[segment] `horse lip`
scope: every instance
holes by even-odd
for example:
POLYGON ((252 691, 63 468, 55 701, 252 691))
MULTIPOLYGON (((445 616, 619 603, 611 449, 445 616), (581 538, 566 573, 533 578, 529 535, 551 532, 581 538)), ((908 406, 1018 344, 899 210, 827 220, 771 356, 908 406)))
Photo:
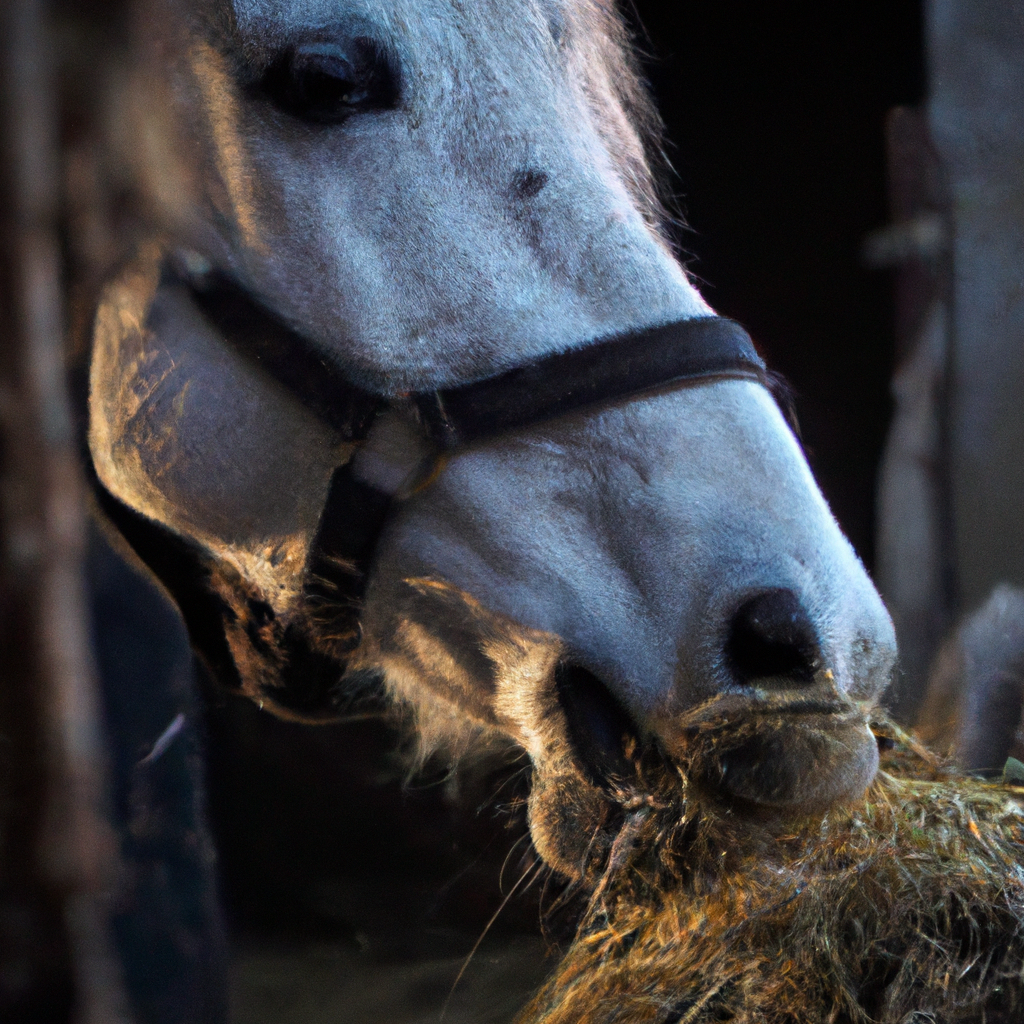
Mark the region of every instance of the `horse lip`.
POLYGON ((760 707, 753 705, 747 713, 757 716, 777 716, 786 717, 819 716, 835 719, 860 718, 864 713, 858 708, 847 702, 822 700, 799 700, 783 705, 760 707))
POLYGON ((800 696, 789 694, 776 703, 747 695, 725 694, 712 699, 686 714, 660 717, 649 724, 661 748, 668 757, 688 764, 694 750, 704 746, 712 738, 730 748, 736 740, 743 746, 750 740, 749 731, 783 734, 791 730, 809 739, 814 733, 823 738, 830 736, 843 743, 840 737, 850 737, 868 728, 870 709, 837 695, 827 694, 800 696))
POLYGON ((717 696, 686 712, 662 716, 655 729, 675 733, 683 733, 754 717, 765 717, 806 719, 817 718, 840 725, 867 719, 868 709, 837 694, 789 696, 776 700, 732 693, 717 696))
POLYGON ((780 694, 776 700, 731 694, 712 699, 689 714, 658 723, 657 729, 663 750, 683 766, 696 791, 713 800, 723 800, 743 814, 809 813, 824 810, 840 801, 858 798, 870 783, 878 767, 877 745, 869 729, 869 709, 835 693, 805 695, 780 694))

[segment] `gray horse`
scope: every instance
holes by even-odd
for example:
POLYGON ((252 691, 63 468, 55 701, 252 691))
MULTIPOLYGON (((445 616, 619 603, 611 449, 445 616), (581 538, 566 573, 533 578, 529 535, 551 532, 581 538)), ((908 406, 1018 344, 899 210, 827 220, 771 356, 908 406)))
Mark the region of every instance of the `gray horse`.
POLYGON ((425 754, 498 742, 520 745, 532 758, 531 835, 545 861, 568 876, 583 877, 609 807, 635 797, 637 750, 685 766, 689 736, 703 723, 762 724, 730 744, 700 783, 735 806, 782 813, 822 808, 862 793, 878 764, 869 711, 888 680, 896 648, 889 618, 855 554, 838 529, 754 357, 652 381, 627 361, 622 388, 500 425, 449 444, 425 426, 425 403, 477 382, 521 380, 508 406, 534 402, 525 367, 548 366, 536 389, 556 392, 564 366, 589 374, 588 352, 717 321, 673 256, 662 231, 649 162, 657 129, 611 0, 138 0, 139 108, 151 129, 137 147, 155 216, 152 237, 104 292, 97 319, 91 375, 89 441, 103 504, 179 601, 197 647, 225 679, 278 713, 313 719, 380 679, 390 696, 412 708, 425 754))

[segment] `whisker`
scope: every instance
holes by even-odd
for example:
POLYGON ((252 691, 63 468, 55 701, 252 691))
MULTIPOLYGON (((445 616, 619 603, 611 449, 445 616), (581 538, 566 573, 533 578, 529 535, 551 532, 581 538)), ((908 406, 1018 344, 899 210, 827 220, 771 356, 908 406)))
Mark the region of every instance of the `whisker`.
POLYGON ((448 1011, 451 1000, 470 963, 490 930, 511 899, 526 879, 532 875, 534 880, 539 874, 544 862, 538 860, 527 868, 503 900, 482 931, 464 962, 450 990, 440 1014, 439 1021, 443 1021, 448 1011))
POLYGON ((516 850, 525 840, 529 842, 530 836, 528 831, 515 841, 509 850, 499 872, 498 882, 499 886, 499 891, 503 891, 503 878, 505 870, 509 862, 516 850))
MULTIPOLYGON (((489 792, 487 796, 476 810, 477 814, 492 806, 496 806, 498 797, 505 788, 519 784, 525 775, 532 771, 532 762, 528 761, 520 767, 508 774, 493 791, 489 792)), ((522 798, 514 795, 511 806, 515 807, 522 798)), ((524 751, 515 758, 527 757, 527 756, 524 751)))
MULTIPOLYGON (((549 919, 559 910, 569 905, 571 901, 584 891, 584 887, 580 880, 574 880, 569 882, 547 910, 542 910, 542 919, 549 919)), ((582 858, 583 864, 589 861, 591 852, 601 833, 601 826, 596 826, 593 831, 582 858)), ((544 891, 546 891, 553 873, 549 873, 545 883, 544 891)))

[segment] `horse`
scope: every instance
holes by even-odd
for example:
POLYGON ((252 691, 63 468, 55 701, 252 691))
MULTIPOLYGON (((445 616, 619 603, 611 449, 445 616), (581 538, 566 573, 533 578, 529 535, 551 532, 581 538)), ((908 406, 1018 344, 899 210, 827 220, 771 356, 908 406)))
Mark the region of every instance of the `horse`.
POLYGON ((715 315, 673 253, 656 184, 660 130, 622 19, 608 0, 135 0, 136 105, 149 119, 134 153, 150 213, 146 238, 100 296, 91 349, 88 440, 99 508, 178 603, 195 649, 222 681, 284 718, 322 721, 379 689, 413 717, 420 761, 440 751, 454 762, 476 747, 510 746, 527 752, 533 773, 527 814, 533 844, 548 867, 586 886, 613 853, 623 809, 650 798, 645 779, 695 787, 739 816, 782 818, 837 806, 863 794, 879 764, 871 717, 896 660, 893 627, 878 594, 823 499, 761 359, 741 327, 715 315))

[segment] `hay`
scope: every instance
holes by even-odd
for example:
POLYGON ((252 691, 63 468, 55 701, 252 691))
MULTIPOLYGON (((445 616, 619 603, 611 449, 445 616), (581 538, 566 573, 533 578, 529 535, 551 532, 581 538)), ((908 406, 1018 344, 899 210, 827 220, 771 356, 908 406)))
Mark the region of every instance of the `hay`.
POLYGON ((924 1024, 928 1022, 1015 1022, 1021 1020, 1024 949, 1024 789, 963 777, 941 767, 900 733, 863 800, 814 819, 774 824, 701 802, 685 792, 671 805, 653 798, 627 812, 571 949, 519 1020, 519 1024, 703 1024, 726 1021, 748 1024, 924 1024))

